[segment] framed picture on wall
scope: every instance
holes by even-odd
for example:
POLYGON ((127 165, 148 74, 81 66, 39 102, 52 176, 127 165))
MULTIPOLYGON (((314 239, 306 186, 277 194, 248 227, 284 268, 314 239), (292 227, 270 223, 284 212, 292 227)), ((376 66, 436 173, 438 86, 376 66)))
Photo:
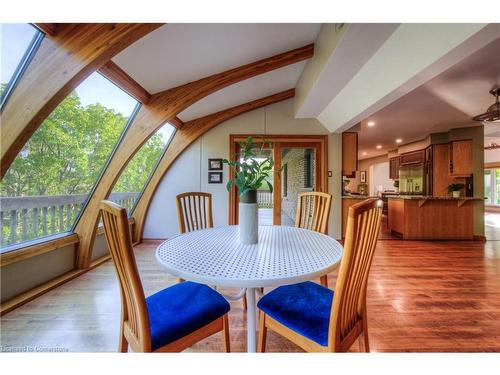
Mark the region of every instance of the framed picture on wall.
POLYGON ((221 184, 223 179, 222 176, 222 172, 208 172, 208 183, 211 184, 221 184))
POLYGON ((208 170, 222 170, 223 168, 223 164, 222 159, 208 159, 208 170))
POLYGON ((366 183, 366 171, 360 171, 360 182, 362 183, 366 183))

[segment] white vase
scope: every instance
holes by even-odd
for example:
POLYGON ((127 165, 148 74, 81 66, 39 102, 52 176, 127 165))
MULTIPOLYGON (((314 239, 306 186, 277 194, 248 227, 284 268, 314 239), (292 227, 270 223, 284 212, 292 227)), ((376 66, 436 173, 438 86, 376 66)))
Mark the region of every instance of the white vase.
POLYGON ((459 198, 460 196, 460 191, 453 191, 452 194, 453 198, 459 198))
POLYGON ((243 203, 239 202, 239 236, 241 244, 256 244, 258 241, 258 203, 243 203))

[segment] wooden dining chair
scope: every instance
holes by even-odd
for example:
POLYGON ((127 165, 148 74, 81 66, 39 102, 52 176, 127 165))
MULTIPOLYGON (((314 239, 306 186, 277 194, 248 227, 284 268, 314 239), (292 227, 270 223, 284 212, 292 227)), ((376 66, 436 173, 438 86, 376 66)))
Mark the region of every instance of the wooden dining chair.
MULTIPOLYGON (((328 193, 316 192, 305 192, 298 194, 298 200, 296 217, 295 222, 295 227, 307 229, 325 234, 327 234, 329 217, 330 213, 332 196, 328 193)), ((320 284, 328 288, 328 279, 327 275, 323 275, 320 279, 320 284)))
MULTIPOLYGON (((210 193, 200 192, 187 192, 176 195, 179 229, 180 234, 197 230, 204 229, 213 227, 212 204, 212 196, 210 193)), ((246 296, 243 296, 243 306, 246 311, 247 308, 247 303, 246 296)), ((184 279, 178 278, 177 282, 184 282, 184 279)))
POLYGON ((122 207, 110 201, 101 201, 100 206, 100 212, 102 216, 106 238, 119 280, 121 300, 121 312, 119 346, 118 351, 127 353, 129 345, 135 352, 177 352, 186 349, 199 341, 216 333, 222 331, 225 351, 230 352, 228 317, 230 308, 229 304, 222 295, 205 285, 192 282, 184 282, 162 290, 146 298, 145 297, 134 255, 126 210, 122 207))
POLYGON ((200 192, 186 192, 176 196, 179 227, 180 233, 184 233, 202 229, 211 228, 213 227, 212 207, 212 196, 210 193, 200 192))
MULTIPOLYGON (((179 231, 181 234, 197 230, 209 228, 213 228, 212 203, 212 196, 210 193, 200 192, 186 192, 177 195, 176 198, 177 210, 179 227, 179 231)), ((185 280, 178 277, 177 282, 182 282, 185 280)))
POLYGON ((366 301, 367 281, 378 237, 382 212, 381 202, 376 199, 370 199, 349 207, 345 244, 338 277, 334 291, 312 282, 308 282, 280 287, 263 296, 258 303, 260 314, 258 348, 259 353, 265 351, 267 328, 275 331, 309 352, 347 352, 355 341, 359 339, 360 351, 369 352, 369 346, 366 301))

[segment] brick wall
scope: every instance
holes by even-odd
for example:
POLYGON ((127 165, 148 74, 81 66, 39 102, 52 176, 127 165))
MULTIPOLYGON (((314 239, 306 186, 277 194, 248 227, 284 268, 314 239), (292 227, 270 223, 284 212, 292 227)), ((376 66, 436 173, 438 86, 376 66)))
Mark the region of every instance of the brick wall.
MULTIPOLYGON (((282 170, 282 210, 293 220, 295 219, 298 194, 301 192, 315 190, 311 187, 306 187, 306 149, 287 149, 282 156, 282 166, 286 166, 286 172, 282 170), (285 182, 287 185, 285 188, 285 182), (285 196, 285 192, 288 194, 285 196)), ((312 150, 311 181, 315 189, 315 168, 316 156, 312 150)))

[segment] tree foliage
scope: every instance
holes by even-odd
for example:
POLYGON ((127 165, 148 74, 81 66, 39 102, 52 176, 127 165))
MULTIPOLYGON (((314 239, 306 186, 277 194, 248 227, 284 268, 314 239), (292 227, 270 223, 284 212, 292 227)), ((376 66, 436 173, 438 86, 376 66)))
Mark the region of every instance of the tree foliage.
MULTIPOLYGON (((50 115, 28 141, 14 161, 0 184, 0 196, 59 195, 88 193, 92 188, 124 129, 128 119, 122 114, 98 104, 83 106, 77 94, 73 92, 50 115)), ((140 191, 163 149, 164 144, 160 136, 155 135, 145 144, 128 165, 115 187, 115 191, 130 192, 140 191)))

